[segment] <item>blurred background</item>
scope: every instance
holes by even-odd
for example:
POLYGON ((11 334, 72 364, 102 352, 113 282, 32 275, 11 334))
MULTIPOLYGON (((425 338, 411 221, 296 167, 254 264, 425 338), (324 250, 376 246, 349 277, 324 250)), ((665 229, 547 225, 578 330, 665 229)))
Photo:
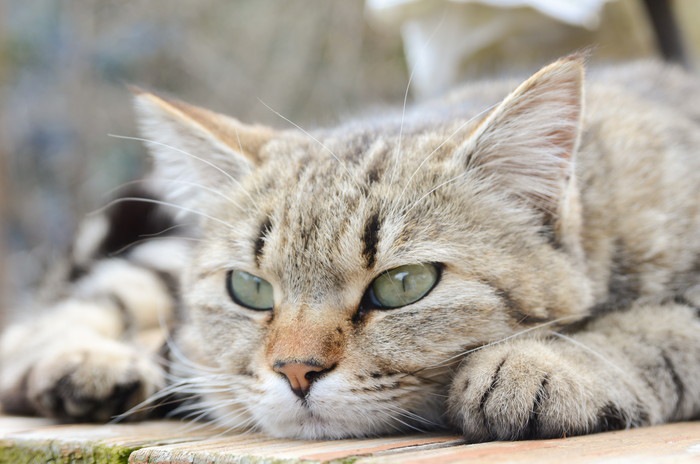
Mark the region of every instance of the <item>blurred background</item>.
MULTIPOLYGON (((260 100, 305 128, 328 124, 374 105, 402 101, 411 75, 410 100, 420 99, 442 92, 461 81, 501 73, 528 72, 559 56, 586 47, 593 47, 593 63, 615 62, 660 55, 645 3, 641 0, 477 1, 461 0, 208 0, 188 1, 142 0, 0 0, 0 308, 23 308, 31 305, 33 290, 49 266, 66 251, 80 216, 104 204, 113 188, 140 176, 148 166, 148 157, 137 142, 113 138, 107 134, 136 136, 127 83, 176 95, 183 100, 224 112, 246 121, 288 128, 287 123, 264 106, 260 100)), ((686 46, 684 58, 691 66, 698 62, 700 41, 700 1, 676 0, 671 4, 686 46)))

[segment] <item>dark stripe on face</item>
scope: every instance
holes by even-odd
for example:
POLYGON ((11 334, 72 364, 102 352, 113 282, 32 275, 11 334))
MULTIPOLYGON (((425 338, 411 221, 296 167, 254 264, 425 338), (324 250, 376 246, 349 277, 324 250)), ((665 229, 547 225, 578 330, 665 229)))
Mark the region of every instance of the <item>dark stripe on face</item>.
POLYGON ((363 241, 363 249, 362 254, 365 259, 367 269, 372 268, 376 262, 376 256, 379 238, 379 234, 381 226, 380 219, 378 213, 375 213, 369 217, 366 223, 362 239, 363 241))
POLYGON ((365 176, 367 185, 371 186, 379 181, 384 173, 390 148, 387 146, 382 146, 376 149, 373 149, 372 159, 369 160, 369 164, 367 167, 365 176))
POLYGON ((268 216, 262 223, 259 230, 257 239, 255 240, 254 247, 254 254, 256 263, 259 268, 260 262, 263 252, 265 244, 265 239, 269 234, 272 227, 271 220, 268 216))

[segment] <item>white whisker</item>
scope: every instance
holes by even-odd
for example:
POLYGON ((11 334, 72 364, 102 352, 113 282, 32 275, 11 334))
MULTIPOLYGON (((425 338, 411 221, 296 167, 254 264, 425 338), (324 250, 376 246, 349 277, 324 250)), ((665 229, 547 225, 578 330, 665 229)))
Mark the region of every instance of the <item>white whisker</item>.
POLYGON ((228 179, 240 187, 241 185, 235 177, 210 161, 181 149, 156 140, 152 140, 141 137, 132 137, 125 135, 107 134, 107 136, 117 138, 115 139, 133 140, 139 142, 161 146, 177 152, 201 162, 215 169, 225 176, 228 179))
POLYGON ((580 319, 580 316, 574 315, 565 316, 549 321, 537 325, 520 331, 508 336, 476 347, 459 353, 437 363, 427 367, 419 369, 413 372, 407 373, 406 376, 410 375, 414 375, 425 370, 433 369, 446 366, 446 364, 453 362, 461 362, 464 357, 470 354, 488 347, 503 343, 510 340, 541 329, 547 327, 557 324, 561 322, 580 319))
POLYGON ((423 201, 423 200, 436 191, 441 188, 466 176, 469 175, 469 172, 465 172, 461 174, 441 183, 434 187, 415 201, 403 214, 404 217, 406 217, 410 211, 423 201))
POLYGON ((251 195, 244 189, 239 181, 232 175, 213 163, 205 159, 176 147, 157 141, 138 137, 115 135, 117 134, 108 134, 108 136, 116 138, 137 141, 149 144, 153 144, 167 148, 190 157, 203 163, 213 168, 222 174, 240 188, 243 192, 246 195, 255 203, 251 195))
MULTIPOLYGON (((394 166, 391 177, 390 182, 393 185, 398 166, 400 162, 400 157, 402 144, 402 140, 408 96, 411 84, 418 66, 418 63, 414 63, 411 70, 404 94, 398 144, 394 154, 395 160, 394 166)), ((445 9, 440 20, 428 38, 422 46, 420 56, 424 56, 425 49, 429 46, 438 30, 440 30, 444 22, 446 14, 446 9, 445 9)))
POLYGON ((348 177, 356 186, 359 190, 360 187, 350 172, 346 165, 331 149, 310 133, 297 124, 292 121, 283 115, 272 108, 260 99, 258 99, 264 106, 276 115, 289 123, 299 130, 318 144, 332 156, 343 168, 348 177))
POLYGON ((203 239, 195 237, 190 237, 169 235, 161 237, 157 236, 166 233, 170 230, 184 226, 180 224, 164 229, 164 230, 154 234, 144 234, 142 239, 134 241, 109 254, 110 257, 118 256, 131 248, 135 247, 146 242, 156 240, 172 240, 172 239, 188 241, 199 242, 203 241, 203 239))
POLYGON ((416 175, 430 158, 443 146, 453 138, 463 129, 479 117, 495 108, 499 104, 494 104, 483 110, 460 125, 441 143, 426 156, 410 176, 400 194, 398 204, 400 204, 400 200, 404 195, 409 186, 416 175))
POLYGON ((560 333, 555 331, 550 331, 549 333, 571 344, 580 348, 596 357, 615 370, 621 373, 625 377, 629 377, 629 373, 625 370, 614 363, 607 358, 601 353, 595 350, 583 343, 573 338, 560 333))
MULTIPOLYGON (((194 187, 198 188, 212 194, 220 197, 226 200, 233 205, 241 209, 240 205, 233 199, 219 191, 198 183, 177 179, 171 179, 151 177, 140 179, 138 179, 126 182, 106 192, 104 195, 108 197, 112 197, 121 190, 127 187, 140 184, 151 185, 155 183, 172 183, 194 187)), ((156 191, 157 187, 153 186, 156 191)))
POLYGON ((165 201, 147 198, 131 197, 123 197, 111 201, 102 207, 89 213, 88 216, 99 214, 116 204, 129 201, 136 201, 170 207, 178 209, 182 211, 192 213, 224 225, 231 229, 235 230, 235 227, 231 224, 220 219, 199 211, 179 205, 165 201))

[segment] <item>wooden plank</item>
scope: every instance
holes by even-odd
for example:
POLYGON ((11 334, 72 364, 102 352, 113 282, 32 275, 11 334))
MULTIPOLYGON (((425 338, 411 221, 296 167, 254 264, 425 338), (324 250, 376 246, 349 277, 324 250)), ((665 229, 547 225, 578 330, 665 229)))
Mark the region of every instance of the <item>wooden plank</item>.
POLYGON ((360 456, 370 456, 376 453, 389 452, 404 452, 420 449, 457 445, 464 443, 459 437, 435 435, 414 435, 357 440, 314 441, 273 439, 259 434, 230 436, 193 443, 142 449, 132 455, 130 462, 134 464, 145 464, 168 463, 173 464, 208 463, 227 464, 243 462, 310 463, 337 461, 348 461, 360 456))
POLYGON ((572 463, 621 461, 638 463, 655 462, 700 463, 700 423, 681 423, 639 429, 563 439, 510 442, 497 442, 469 445, 457 437, 417 435, 364 440, 343 440, 322 442, 275 440, 256 435, 230 437, 192 443, 141 449, 133 454, 130 462, 134 464, 159 463, 179 464, 261 462, 288 463, 349 462, 368 464, 419 463, 487 462, 492 463, 572 463))
POLYGON ((116 463, 126 464, 133 451, 146 447, 200 440, 215 433, 211 428, 195 427, 179 422, 169 421, 146 422, 135 424, 119 424, 97 425, 90 424, 58 425, 44 420, 31 426, 27 418, 0 417, 0 463, 13 463, 22 464, 51 462, 52 464, 85 463, 97 464, 116 463))
POLYGON ((472 445, 460 445, 444 449, 423 451, 357 460, 357 464, 379 463, 386 464, 439 464, 459 462, 480 463, 563 463, 570 464, 602 462, 609 463, 700 463, 700 423, 678 423, 658 426, 559 439, 510 442, 496 442, 472 445))
POLYGON ((483 462, 496 463, 523 463, 527 462, 576 464, 585 462, 686 463, 700 463, 700 422, 690 422, 564 439, 511 442, 497 442, 468 445, 461 438, 451 435, 409 435, 360 440, 317 441, 276 439, 257 433, 225 434, 214 428, 171 421, 146 422, 135 424, 86 425, 57 425, 44 419, 0 417, 0 463, 94 463, 169 464, 290 463, 352 462, 366 464, 483 462))
POLYGON ((29 430, 51 425, 55 425, 55 422, 49 419, 36 417, 6 416, 0 416, 0 437, 13 433, 29 430))

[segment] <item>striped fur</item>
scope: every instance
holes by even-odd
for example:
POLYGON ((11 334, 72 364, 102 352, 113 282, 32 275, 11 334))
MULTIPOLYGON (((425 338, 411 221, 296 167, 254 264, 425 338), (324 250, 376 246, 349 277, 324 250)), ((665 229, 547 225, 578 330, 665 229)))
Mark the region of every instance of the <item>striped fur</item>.
POLYGON ((230 429, 254 428, 276 436, 316 438, 367 436, 406 430, 457 429, 471 441, 557 437, 697 418, 700 413, 700 213, 700 88, 695 77, 651 63, 597 71, 585 79, 580 57, 568 57, 546 67, 520 84, 501 81, 476 83, 434 102, 325 129, 274 131, 146 93, 137 94, 136 104, 145 137, 154 152, 156 167, 149 183, 158 195, 134 192, 147 202, 120 201, 86 222, 74 248, 65 298, 42 318, 13 326, 1 340, 3 407, 77 420, 102 420, 150 397, 139 412, 179 396, 187 399, 175 411, 186 416, 209 418, 230 429), (407 264, 430 264, 439 269, 437 284, 425 297, 396 309, 381 309, 369 289, 378 275, 407 264), (273 310, 256 310, 234 303, 226 280, 237 269, 270 282, 275 296, 273 310), (137 334, 164 324, 171 326, 165 366, 137 346, 137 334))

